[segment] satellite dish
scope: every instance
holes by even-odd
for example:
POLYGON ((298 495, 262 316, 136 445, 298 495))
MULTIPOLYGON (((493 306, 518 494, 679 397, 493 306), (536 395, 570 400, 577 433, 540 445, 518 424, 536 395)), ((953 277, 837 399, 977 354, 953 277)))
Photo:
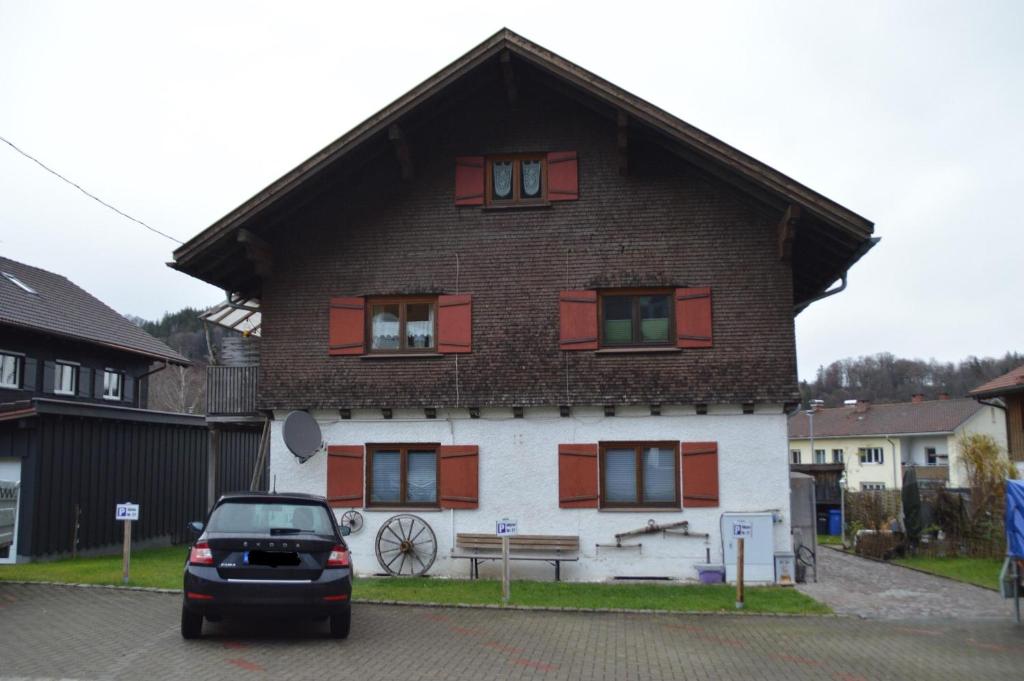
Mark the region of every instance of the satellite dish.
POLYGON ((283 439, 289 451, 303 463, 318 452, 323 446, 322 434, 319 426, 315 419, 306 411, 292 411, 285 418, 282 431, 283 439))

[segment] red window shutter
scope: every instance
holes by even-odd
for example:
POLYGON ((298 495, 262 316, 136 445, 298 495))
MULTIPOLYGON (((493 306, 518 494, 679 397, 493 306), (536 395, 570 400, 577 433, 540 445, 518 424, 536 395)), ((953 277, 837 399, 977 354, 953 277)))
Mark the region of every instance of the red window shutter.
POLYGON ((364 314, 365 302, 363 297, 333 297, 330 302, 329 325, 329 355, 356 355, 363 354, 365 350, 365 318, 364 314))
POLYGON ((597 508, 599 499, 598 460, 598 444, 559 444, 559 508, 597 508))
POLYGON ((595 290, 560 291, 560 349, 569 351, 588 350, 594 350, 598 348, 598 333, 597 294, 595 290))
POLYGON ((708 286, 698 288, 681 288, 675 290, 675 309, 677 333, 677 346, 681 348, 712 348, 712 307, 711 290, 708 286))
POLYGON ((438 297, 438 332, 437 345, 439 353, 468 353, 472 351, 472 295, 464 294, 462 295, 442 295, 438 297))
POLYGON ((440 507, 447 508, 474 509, 479 505, 478 478, 478 447, 474 445, 460 445, 458 446, 443 446, 439 447, 440 471, 440 507))
POLYGON ((328 449, 327 486, 327 497, 329 504, 333 507, 363 507, 364 471, 364 447, 360 445, 330 445, 328 449))
POLYGON ((682 442, 682 475, 683 507, 719 507, 719 486, 717 442, 682 442))
POLYGON ((484 204, 485 178, 485 161, 483 156, 462 156, 456 158, 455 185, 455 205, 480 205, 484 204))
POLYGON ((548 182, 548 201, 556 201, 577 200, 579 195, 578 180, 578 160, 576 151, 567 152, 551 152, 547 154, 548 182))

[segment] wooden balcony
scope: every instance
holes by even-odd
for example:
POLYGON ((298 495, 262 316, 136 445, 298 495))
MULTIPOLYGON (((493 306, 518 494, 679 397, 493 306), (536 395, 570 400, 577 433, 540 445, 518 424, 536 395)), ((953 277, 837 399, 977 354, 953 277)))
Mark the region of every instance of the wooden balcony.
POLYGON ((913 465, 903 464, 903 470, 904 472, 911 467, 915 470, 919 484, 936 486, 947 485, 949 481, 949 469, 948 465, 913 465))
POLYGON ((256 406, 258 390, 258 365, 232 366, 211 365, 207 367, 207 421, 236 422, 262 421, 256 406))

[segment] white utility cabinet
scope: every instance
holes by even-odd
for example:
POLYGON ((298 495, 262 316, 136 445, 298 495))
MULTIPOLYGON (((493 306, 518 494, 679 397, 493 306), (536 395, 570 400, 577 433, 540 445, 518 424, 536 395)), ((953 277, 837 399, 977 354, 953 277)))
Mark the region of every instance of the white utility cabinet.
POLYGON ((736 513, 722 513, 720 525, 727 582, 736 582, 737 540, 741 535, 744 539, 744 582, 774 583, 775 579, 774 530, 773 514, 769 512, 761 513, 736 513))

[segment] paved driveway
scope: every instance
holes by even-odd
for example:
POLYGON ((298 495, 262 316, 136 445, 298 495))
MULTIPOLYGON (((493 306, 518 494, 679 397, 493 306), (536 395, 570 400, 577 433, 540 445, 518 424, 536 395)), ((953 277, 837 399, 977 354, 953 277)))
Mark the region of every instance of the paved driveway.
POLYGON ((921 618, 996 619, 1006 622, 1012 615, 1012 602, 1000 597, 998 593, 978 587, 884 563, 865 559, 827 547, 819 547, 819 582, 797 585, 799 590, 828 605, 837 613, 873 618, 890 618, 894 619, 921 618))
POLYGON ((209 636, 199 641, 183 642, 178 633, 179 595, 53 586, 0 584, 0 678, 147 679, 358 679, 362 680, 431 679, 754 679, 856 681, 862 679, 1015 679, 1024 665, 1024 630, 1004 621, 889 622, 850 618, 596 614, 355 605, 353 634, 346 642, 328 639, 323 625, 255 622, 209 626, 209 636))

